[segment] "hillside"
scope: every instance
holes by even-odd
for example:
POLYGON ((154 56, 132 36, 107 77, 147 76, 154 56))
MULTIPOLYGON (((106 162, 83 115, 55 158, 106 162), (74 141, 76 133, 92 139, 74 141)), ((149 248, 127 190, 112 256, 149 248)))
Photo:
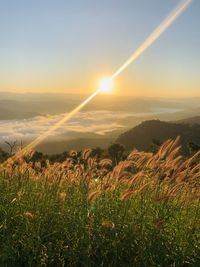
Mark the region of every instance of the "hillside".
POLYGON ((169 140, 160 147, 159 152, 149 153, 133 151, 114 167, 112 160, 105 158, 100 159, 92 154, 90 148, 78 154, 75 152, 62 155, 63 162, 35 161, 35 157, 20 157, 16 162, 12 160, 4 162, 3 166, 0 170, 0 189, 1 225, 0 229, 1 243, 1 249, 0 266, 18 267, 25 266, 39 267, 66 266, 76 267, 83 266, 108 266, 112 267, 125 266, 138 266, 151 267, 158 266, 195 267, 200 266, 200 252, 199 239, 200 235, 199 190, 199 155, 184 158, 180 158, 176 140, 169 140), (163 152, 166 159, 163 163, 163 152))
POLYGON ((9 120, 26 119, 34 117, 40 115, 40 114, 36 112, 18 111, 14 109, 10 110, 12 109, 4 108, 5 107, 1 108, 0 106, 0 120, 9 120))
POLYGON ((178 123, 189 124, 193 125, 191 124, 200 124, 200 116, 195 116, 187 118, 181 120, 175 121, 178 123))
POLYGON ((89 147, 92 148, 99 147, 104 148, 108 147, 112 140, 111 138, 80 138, 76 139, 50 142, 45 142, 38 145, 37 150, 47 154, 49 155, 52 154, 60 153, 65 151, 69 151, 73 149, 79 150, 83 150, 89 147))
POLYGON ((188 142, 192 142, 196 144, 200 144, 200 125, 196 124, 191 125, 178 123, 165 122, 157 120, 152 120, 148 121, 145 121, 128 131, 120 135, 116 142, 124 145, 127 150, 132 150, 130 149, 136 148, 140 150, 147 150, 151 144, 153 140, 158 140, 162 142, 170 138, 175 138, 180 135, 181 139, 181 143, 183 147, 183 152, 188 152, 188 142))

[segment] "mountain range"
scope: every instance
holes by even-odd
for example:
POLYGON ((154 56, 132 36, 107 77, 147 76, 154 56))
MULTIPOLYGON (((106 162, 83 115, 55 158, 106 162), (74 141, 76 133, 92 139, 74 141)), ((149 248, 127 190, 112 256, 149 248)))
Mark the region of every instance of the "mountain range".
MULTIPOLYGON (((184 152, 188 150, 188 142, 193 142, 200 145, 200 115, 199 98, 179 99, 167 99, 126 96, 100 95, 85 107, 84 111, 104 111, 102 116, 102 122, 105 126, 112 122, 108 118, 108 114, 111 110, 114 123, 123 127, 102 134, 90 131, 86 132, 67 129, 67 132, 48 139, 37 147, 38 150, 48 154, 59 153, 65 150, 69 150, 74 148, 80 150, 89 147, 94 147, 99 146, 103 148, 114 142, 121 143, 128 151, 135 147, 140 150, 147 150, 152 143, 152 139, 161 142, 169 138, 175 138, 180 134, 184 152), (107 118, 103 119, 106 113, 107 118)), ((70 111, 84 100, 87 96, 83 95, 51 94, 20 94, 0 92, 0 118, 2 131, 4 131, 5 124, 4 120, 11 121, 11 126, 15 120, 19 122, 28 119, 33 123, 32 118, 39 116, 48 119, 48 115, 60 114, 70 111)), ((22 124, 16 123, 15 126, 20 135, 22 129, 17 126, 22 124)), ((97 116, 95 119, 87 122, 88 123, 97 124, 97 116)), ((73 125, 79 125, 83 119, 81 118, 73 125)), ((5 147, 3 140, 0 147, 5 147)), ((26 120, 23 125, 28 125, 26 120)), ((23 140, 24 144, 28 141, 23 140)))

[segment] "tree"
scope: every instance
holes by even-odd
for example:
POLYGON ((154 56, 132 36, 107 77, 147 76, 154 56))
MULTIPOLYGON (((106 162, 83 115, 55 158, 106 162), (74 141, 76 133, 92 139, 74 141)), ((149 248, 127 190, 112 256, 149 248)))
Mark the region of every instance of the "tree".
POLYGON ((112 145, 108 147, 108 153, 111 158, 115 164, 118 164, 120 160, 124 159, 123 158, 124 153, 125 149, 124 146, 120 145, 122 144, 115 143, 113 144, 112 145))
POLYGON ((147 150, 147 151, 155 153, 158 151, 162 143, 161 141, 153 138, 149 147, 147 150))
POLYGON ((43 153, 42 152, 34 151, 34 153, 31 158, 31 161, 36 162, 37 161, 41 161, 43 158, 43 153))
POLYGON ((14 149, 17 143, 17 141, 11 142, 13 143, 6 141, 5 142, 9 147, 9 151, 10 149, 9 154, 11 156, 12 156, 14 151, 14 149))
POLYGON ((1 147, 0 149, 0 161, 1 163, 8 159, 9 157, 9 153, 5 152, 1 147))
POLYGON ((190 152, 191 153, 195 153, 199 151, 200 149, 200 145, 196 144, 193 142, 189 142, 188 144, 190 152))
POLYGON ((91 154, 92 157, 96 156, 97 158, 101 158, 102 154, 104 150, 102 148, 98 147, 94 148, 93 147, 91 154))

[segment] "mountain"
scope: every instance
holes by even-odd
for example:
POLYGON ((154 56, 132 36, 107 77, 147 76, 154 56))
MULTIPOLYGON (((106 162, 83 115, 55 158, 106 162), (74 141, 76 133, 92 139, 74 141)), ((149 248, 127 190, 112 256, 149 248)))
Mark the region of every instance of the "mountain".
MULTIPOLYGON (((71 110, 84 101, 89 95, 62 94, 53 94, 43 93, 39 94, 29 93, 23 93, 23 94, 0 92, 0 108, 6 108, 10 110, 33 112, 36 112, 48 114, 57 114, 67 112, 71 110)), ((193 107, 190 103, 189 106, 186 101, 176 100, 171 100, 159 98, 151 98, 128 96, 106 95, 99 95, 91 101, 89 104, 82 109, 86 111, 97 110, 121 111, 139 113, 162 113, 170 111, 178 111, 187 109, 193 107)))
POLYGON ((80 151, 87 148, 93 148, 98 147, 105 148, 109 146, 113 139, 107 138, 78 138, 80 139, 65 140, 61 141, 47 142, 42 143, 39 145, 38 145, 36 150, 39 151, 40 151, 46 154, 54 154, 61 153, 65 151, 69 151, 73 149, 80 151))
POLYGON ((196 144, 200 144, 200 125, 196 124, 191 125, 187 124, 167 122, 156 120, 151 120, 149 121, 145 121, 130 130, 129 130, 122 134, 117 138, 116 142, 122 144, 128 150, 135 148, 139 150, 147 150, 152 143, 152 140, 157 140, 161 142, 165 141, 167 139, 171 138, 175 138, 179 135, 181 137, 180 141, 183 148, 183 152, 188 152, 189 148, 187 143, 192 142, 196 144))
POLYGON ((177 123, 188 124, 192 125, 195 124, 200 124, 200 116, 193 116, 195 117, 191 117, 176 121, 177 123))
POLYGON ((5 108, 1 108, 0 106, 0 120, 9 120, 22 119, 26 119, 31 118, 37 116, 41 115, 40 114, 36 112, 32 112, 18 111, 12 109, 12 110, 5 108))

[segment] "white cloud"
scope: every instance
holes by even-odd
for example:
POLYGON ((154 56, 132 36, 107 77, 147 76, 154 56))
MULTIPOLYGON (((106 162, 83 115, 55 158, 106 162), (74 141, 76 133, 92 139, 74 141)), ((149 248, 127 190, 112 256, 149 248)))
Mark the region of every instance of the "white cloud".
MULTIPOLYGON (((70 121, 63 125, 53 133, 51 137, 55 137, 65 133, 67 138, 67 133, 71 132, 84 133, 89 132, 103 134, 109 131, 113 131, 124 126, 119 124, 118 125, 117 120, 134 114, 127 113, 106 111, 89 111, 85 112, 81 112, 76 114, 70 121)), ((19 120, 12 120, 0 121, 0 141, 23 140, 31 140, 37 137, 49 129, 53 125, 61 119, 65 114, 61 114, 57 115, 38 116, 31 119, 19 120)))

